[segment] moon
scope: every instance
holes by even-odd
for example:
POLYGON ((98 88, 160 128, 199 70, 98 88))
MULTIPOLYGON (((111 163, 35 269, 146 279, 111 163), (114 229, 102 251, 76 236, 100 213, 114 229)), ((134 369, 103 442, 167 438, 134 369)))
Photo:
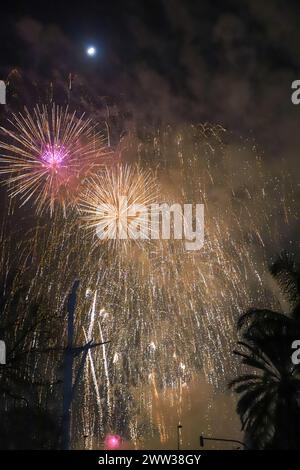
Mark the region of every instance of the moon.
POLYGON ((86 50, 87 55, 91 57, 95 56, 97 51, 96 52, 96 48, 93 46, 89 46, 86 50))

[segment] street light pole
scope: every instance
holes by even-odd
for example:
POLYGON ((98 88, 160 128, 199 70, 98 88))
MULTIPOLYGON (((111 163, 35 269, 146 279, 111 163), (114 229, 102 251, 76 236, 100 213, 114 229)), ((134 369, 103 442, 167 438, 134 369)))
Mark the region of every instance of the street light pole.
POLYGON ((67 307, 68 314, 67 333, 67 345, 64 352, 64 367, 63 390, 63 406, 62 429, 62 448, 66 450, 69 449, 70 442, 70 430, 71 410, 73 378, 73 368, 74 356, 73 347, 74 325, 74 316, 76 304, 76 295, 79 284, 79 280, 76 280, 73 285, 72 290, 68 298, 67 307))
POLYGON ((177 449, 180 450, 180 439, 181 435, 180 437, 182 427, 183 426, 179 424, 177 427, 177 449))
POLYGON ((212 438, 206 437, 202 435, 200 435, 200 447, 204 447, 204 440, 213 441, 218 441, 227 442, 236 443, 243 446, 246 450, 248 448, 246 444, 243 442, 238 440, 221 438, 212 438))

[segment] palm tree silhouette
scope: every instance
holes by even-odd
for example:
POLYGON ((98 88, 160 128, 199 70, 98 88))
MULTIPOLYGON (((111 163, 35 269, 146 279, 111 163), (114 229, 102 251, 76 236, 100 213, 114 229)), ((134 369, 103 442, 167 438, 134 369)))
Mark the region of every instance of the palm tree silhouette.
POLYGON ((275 449, 300 448, 300 366, 292 363, 292 344, 295 339, 300 339, 300 272, 291 256, 284 252, 270 268, 270 272, 278 284, 290 306, 290 311, 286 314, 264 309, 252 309, 242 315, 238 322, 238 326, 242 339, 238 342, 239 348, 233 352, 241 359, 241 364, 255 369, 250 373, 246 373, 230 382, 229 387, 240 395, 237 407, 237 411, 241 419, 242 427, 251 443, 252 447, 264 449, 271 448, 275 449))

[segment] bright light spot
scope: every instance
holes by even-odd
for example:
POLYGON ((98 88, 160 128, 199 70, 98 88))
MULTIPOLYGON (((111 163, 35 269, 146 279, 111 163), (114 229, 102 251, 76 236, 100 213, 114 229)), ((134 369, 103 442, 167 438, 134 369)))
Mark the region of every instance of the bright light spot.
POLYGON ((90 298, 91 297, 93 292, 92 291, 89 287, 88 289, 87 287, 86 292, 85 294, 86 298, 90 298))
POLYGON ((113 362, 114 364, 118 362, 119 358, 119 356, 117 352, 114 354, 113 362))
POLYGON ((105 449, 110 450, 118 449, 120 447, 122 440, 120 436, 111 434, 108 434, 105 439, 104 443, 105 445, 105 449))
POLYGON ((96 48, 93 46, 89 46, 91 47, 88 47, 86 51, 88 55, 92 57, 93 56, 95 56, 96 52, 96 48))
POLYGON ((45 148, 41 156, 41 158, 45 163, 51 167, 55 167, 60 166, 60 165, 63 161, 67 155, 66 156, 67 153, 63 148, 58 145, 54 144, 48 144, 45 148))
POLYGON ((109 317, 109 312, 108 312, 103 308, 102 308, 99 313, 99 315, 101 315, 103 319, 107 319, 105 318, 109 317))

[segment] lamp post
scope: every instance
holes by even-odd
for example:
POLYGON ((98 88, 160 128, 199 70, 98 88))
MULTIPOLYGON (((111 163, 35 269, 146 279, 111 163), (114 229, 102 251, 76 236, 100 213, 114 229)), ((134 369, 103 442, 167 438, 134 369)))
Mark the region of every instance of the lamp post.
POLYGON ((177 427, 177 449, 180 450, 180 442, 182 425, 179 424, 177 427))
POLYGON ((205 440, 210 441, 218 441, 227 442, 236 443, 243 446, 246 450, 248 448, 246 444, 244 442, 237 440, 233 439, 217 438, 206 437, 202 435, 200 435, 200 447, 204 447, 204 442, 205 440))

